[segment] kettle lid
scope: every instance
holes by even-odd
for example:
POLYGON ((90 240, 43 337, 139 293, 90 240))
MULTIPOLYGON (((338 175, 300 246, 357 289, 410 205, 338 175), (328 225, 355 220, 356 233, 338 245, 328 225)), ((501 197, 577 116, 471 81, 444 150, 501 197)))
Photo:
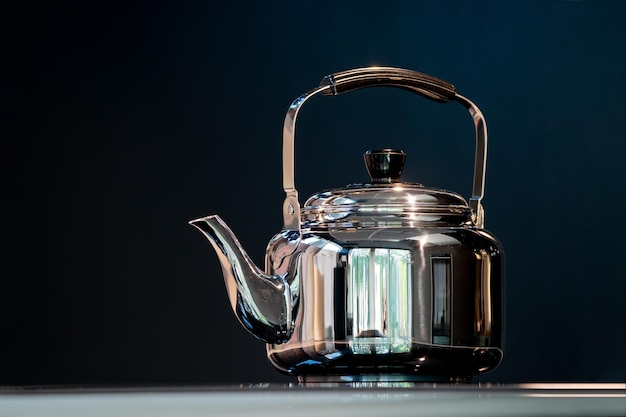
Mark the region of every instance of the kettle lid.
POLYGON ((371 178, 370 183, 360 183, 350 184, 345 187, 325 190, 309 197, 302 208, 302 227, 310 229, 333 229, 375 227, 446 227, 473 226, 472 212, 465 199, 457 193, 435 188, 429 188, 417 183, 403 182, 398 180, 402 172, 406 156, 402 150, 383 149, 365 152, 364 159, 371 178))

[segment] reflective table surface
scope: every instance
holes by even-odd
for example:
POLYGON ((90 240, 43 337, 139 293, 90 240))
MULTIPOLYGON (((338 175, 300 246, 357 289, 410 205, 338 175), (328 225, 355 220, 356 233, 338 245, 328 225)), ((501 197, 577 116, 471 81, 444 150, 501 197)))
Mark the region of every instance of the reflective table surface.
POLYGON ((349 384, 320 384, 316 385, 250 384, 230 386, 92 387, 0 387, 0 416, 64 417, 83 416, 151 416, 244 416, 368 416, 482 416, 596 416, 601 417, 626 416, 626 383, 589 383, 461 384, 407 383, 353 383, 349 384))

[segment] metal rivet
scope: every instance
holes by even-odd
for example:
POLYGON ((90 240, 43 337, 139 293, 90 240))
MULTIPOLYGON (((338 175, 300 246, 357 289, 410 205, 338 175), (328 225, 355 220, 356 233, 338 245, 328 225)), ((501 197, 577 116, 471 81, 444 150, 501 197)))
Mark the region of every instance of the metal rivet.
POLYGON ((295 213, 295 209, 293 205, 291 203, 288 207, 288 213, 289 215, 293 215, 295 213))

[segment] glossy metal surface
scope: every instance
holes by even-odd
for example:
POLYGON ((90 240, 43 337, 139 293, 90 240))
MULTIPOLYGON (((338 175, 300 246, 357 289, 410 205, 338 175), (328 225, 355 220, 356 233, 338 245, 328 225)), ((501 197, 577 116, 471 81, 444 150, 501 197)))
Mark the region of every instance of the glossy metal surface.
POLYGON ((293 298, 291 292, 291 288, 284 275, 267 275, 255 265, 241 246, 232 232, 219 216, 213 215, 189 222, 197 228, 208 238, 215 250, 221 265, 229 299, 233 310, 241 323, 247 330, 264 341, 275 343, 279 343, 290 338, 293 328, 292 312, 293 308, 293 298))
POLYGON ((298 284, 300 295, 293 336, 285 343, 268 345, 268 355, 274 366, 286 373, 300 376, 303 381, 313 376, 330 381, 343 381, 345 375, 352 375, 353 380, 377 380, 381 374, 387 380, 468 380, 474 375, 495 368, 502 358, 502 249, 495 239, 485 231, 465 228, 452 229, 381 228, 375 229, 317 231, 304 234, 299 251, 298 284))
POLYGON ((233 310, 247 331, 267 342, 268 359, 276 368, 305 382, 386 381, 467 381, 474 375, 493 369, 501 361, 503 252, 496 239, 483 228, 482 200, 486 157, 486 126, 481 113, 469 100, 457 94, 451 84, 423 74, 392 68, 374 67, 343 72, 326 77, 319 87, 299 97, 288 110, 283 131, 283 184, 286 194, 283 210, 284 228, 268 244, 264 271, 254 266, 230 229, 215 215, 190 222, 209 238, 220 260, 233 310), (318 93, 331 95, 377 85, 404 88, 439 102, 459 101, 468 108, 475 121, 477 146, 473 194, 469 204, 458 194, 417 184, 398 181, 406 155, 400 151, 385 149, 364 155, 373 182, 324 191, 311 196, 301 207, 295 186, 293 145, 296 117, 303 103, 318 93))

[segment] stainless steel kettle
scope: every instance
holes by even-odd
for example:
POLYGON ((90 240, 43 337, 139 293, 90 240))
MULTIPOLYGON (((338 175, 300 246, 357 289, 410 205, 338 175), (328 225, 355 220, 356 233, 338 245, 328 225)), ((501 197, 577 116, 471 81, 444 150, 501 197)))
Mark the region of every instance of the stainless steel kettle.
POLYGON ((368 67, 327 75, 318 87, 297 98, 289 108, 284 122, 283 137, 283 185, 286 195, 283 207, 284 226, 268 243, 264 270, 255 266, 225 223, 215 215, 191 221, 211 242, 219 258, 232 308, 243 326, 258 338, 266 342, 269 361, 281 372, 299 377, 302 382, 407 381, 466 381, 497 366, 502 359, 502 290, 504 270, 503 250, 496 238, 484 229, 483 195, 486 158, 487 131, 484 117, 476 105, 456 92, 454 86, 437 78, 410 70, 386 67, 368 67), (405 89, 441 103, 458 102, 468 109, 476 127, 476 152, 472 195, 468 204, 464 198, 453 192, 398 180, 405 160, 405 152, 389 149, 366 152, 365 159, 372 182, 323 191, 309 197, 301 206, 294 180, 294 138, 296 119, 301 106, 314 95, 334 95, 372 86, 389 86, 405 89))

